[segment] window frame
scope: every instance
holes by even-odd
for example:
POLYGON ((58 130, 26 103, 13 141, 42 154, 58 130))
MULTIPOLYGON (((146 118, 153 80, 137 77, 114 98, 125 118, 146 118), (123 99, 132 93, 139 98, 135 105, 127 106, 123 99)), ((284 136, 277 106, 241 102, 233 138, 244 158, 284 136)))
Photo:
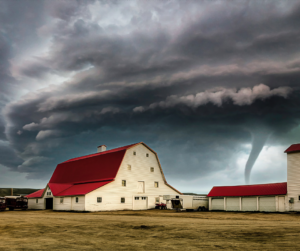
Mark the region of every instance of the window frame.
POLYGON ((158 181, 154 181, 154 186, 155 188, 159 188, 159 182, 158 181), (156 185, 157 183, 157 187, 156 185))
POLYGON ((126 180, 122 180, 122 186, 125 187, 126 187, 126 180))
POLYGON ((38 204, 38 199, 36 199, 36 204, 38 204))
POLYGON ((127 170, 131 171, 131 167, 132 167, 129 163, 127 166, 127 170))
POLYGON ((146 157, 149 157, 149 153, 146 153, 146 157))
POLYGON ((121 197, 121 200, 120 201, 122 204, 125 203, 125 197, 121 197))
POLYGON ((102 197, 97 197, 97 203, 102 203, 102 197), (100 201, 99 202, 99 200, 100 200, 100 201))
POLYGON ((62 196, 60 199, 60 204, 63 204, 64 198, 62 196))
POLYGON ((133 151, 133 155, 136 156, 136 151, 133 151))
POLYGON ((150 172, 154 172, 154 167, 150 167, 150 172))
POLYGON ((139 200, 140 197, 136 196, 135 195, 135 200, 139 200))
POLYGON ((75 203, 79 203, 79 197, 75 197, 75 203))

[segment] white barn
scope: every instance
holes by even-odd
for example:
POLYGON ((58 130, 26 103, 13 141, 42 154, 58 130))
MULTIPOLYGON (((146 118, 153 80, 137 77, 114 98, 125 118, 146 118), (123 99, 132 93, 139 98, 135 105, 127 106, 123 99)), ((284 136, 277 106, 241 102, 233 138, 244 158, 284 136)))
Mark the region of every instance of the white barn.
POLYGON ((238 211, 256 211, 277 212, 300 211, 300 144, 293 144, 285 152, 287 155, 287 182, 267 184, 252 185, 234 186, 225 186, 213 187, 208 195, 209 199, 209 210, 238 211))
POLYGON ((40 190, 27 196, 29 209, 47 209, 73 211, 94 211, 117 210, 138 210, 154 208, 156 203, 164 202, 163 195, 170 194, 175 196, 181 194, 180 192, 168 184, 163 173, 157 154, 143 142, 110 150, 106 150, 106 146, 103 145, 98 147, 98 153, 71 159, 62 163, 58 164, 50 180, 45 189, 40 190))

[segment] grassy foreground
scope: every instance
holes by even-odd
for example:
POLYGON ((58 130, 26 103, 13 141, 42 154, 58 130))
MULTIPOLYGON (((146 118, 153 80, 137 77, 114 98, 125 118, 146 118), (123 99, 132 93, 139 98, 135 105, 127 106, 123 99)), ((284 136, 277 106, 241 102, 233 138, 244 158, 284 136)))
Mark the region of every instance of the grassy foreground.
POLYGON ((85 213, 63 212, 54 212, 50 210, 34 211, 8 211, 0 212, 0 250, 112 250, 215 250, 219 249, 236 250, 300 250, 300 214, 281 214, 214 212, 176 212, 168 210, 130 211, 85 213))

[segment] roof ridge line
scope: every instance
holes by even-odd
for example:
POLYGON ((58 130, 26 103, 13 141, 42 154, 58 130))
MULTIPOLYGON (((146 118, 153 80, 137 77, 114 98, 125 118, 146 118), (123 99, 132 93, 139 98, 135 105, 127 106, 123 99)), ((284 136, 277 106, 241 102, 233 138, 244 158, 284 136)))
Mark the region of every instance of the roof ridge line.
POLYGON ((245 186, 251 186, 266 185, 277 184, 288 183, 286 182, 278 182, 274 183, 269 183, 259 184, 255 184, 241 185, 231 185, 217 186, 212 186, 215 187, 230 187, 245 186))
POLYGON ((84 184, 91 183, 95 183, 108 181, 112 181, 115 179, 113 178, 109 179, 104 179, 91 181, 83 182, 79 182, 73 183, 73 185, 84 184))

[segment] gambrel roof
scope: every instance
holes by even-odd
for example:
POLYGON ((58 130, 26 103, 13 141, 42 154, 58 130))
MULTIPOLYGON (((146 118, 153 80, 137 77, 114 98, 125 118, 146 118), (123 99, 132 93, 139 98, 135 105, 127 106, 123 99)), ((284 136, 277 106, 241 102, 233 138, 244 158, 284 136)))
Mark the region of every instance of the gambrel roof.
MULTIPOLYGON (((84 195, 88 193, 113 181, 114 181, 126 152, 130 148, 139 144, 142 144, 154 153, 159 161, 156 153, 141 141, 140 143, 133 144, 85 156, 74 158, 58 164, 48 184, 52 192, 53 196, 63 196, 84 195)), ((26 196, 29 198, 35 198, 42 197, 46 189, 45 189, 26 196)), ((171 187, 166 181, 159 162, 162 175, 166 185, 178 192, 175 188, 171 187)))

